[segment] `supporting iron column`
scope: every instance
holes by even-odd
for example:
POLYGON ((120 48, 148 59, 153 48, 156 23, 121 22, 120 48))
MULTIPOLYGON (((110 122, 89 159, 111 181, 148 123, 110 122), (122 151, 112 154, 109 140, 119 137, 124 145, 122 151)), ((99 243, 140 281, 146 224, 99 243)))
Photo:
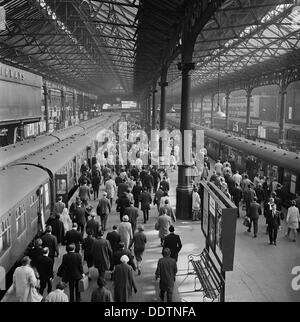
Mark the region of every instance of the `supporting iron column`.
POLYGON ((212 94, 211 99, 211 121, 210 128, 213 128, 214 112, 214 95, 216 94, 212 94))
POLYGON ((225 129, 227 133, 229 130, 229 104, 230 96, 230 92, 226 92, 225 101, 226 99, 226 122, 225 129))
POLYGON ((282 84, 280 90, 280 95, 281 97, 279 123, 279 147, 283 142, 284 144, 285 136, 285 122, 286 106, 287 90, 287 86, 286 84, 282 84))
POLYGON ((249 130, 251 122, 251 117, 250 112, 252 93, 252 88, 248 88, 246 92, 247 103, 246 108, 246 138, 250 137, 249 136, 249 130))
POLYGON ((73 109, 73 113, 74 123, 75 125, 76 117, 76 95, 77 97, 76 92, 75 90, 73 93, 73 99, 72 104, 73 102, 73 107, 72 107, 73 109))
POLYGON ((152 95, 152 129, 155 130, 156 128, 156 91, 157 93, 156 86, 156 82, 153 86, 152 95))
MULTIPOLYGON (((160 131, 165 130, 166 128, 166 88, 168 85, 167 78, 167 74, 168 70, 166 66, 164 66, 162 67, 161 78, 161 82, 160 80, 159 85, 161 88, 161 95, 160 114, 160 131)), ((159 143, 159 156, 160 162, 162 161, 163 153, 163 144, 162 139, 160 136, 159 143)))
POLYGON ((44 83, 43 86, 44 103, 45 109, 45 115, 46 129, 46 133, 49 133, 49 117, 48 100, 48 91, 46 83, 44 83))
POLYGON ((151 110, 152 112, 151 103, 151 92, 150 92, 147 99, 148 101, 148 120, 147 125, 148 131, 147 131, 150 138, 151 128, 151 121, 152 117, 151 110))
POLYGON ((176 191, 176 214, 177 218, 182 219, 191 219, 192 199, 192 189, 190 167, 189 152, 185 144, 187 144, 187 135, 186 131, 191 130, 191 108, 190 103, 191 81, 191 71, 195 68, 195 64, 191 62, 186 62, 182 63, 179 63, 178 66, 182 73, 182 83, 181 106, 181 114, 180 129, 182 137, 182 145, 181 149, 182 157, 182 164, 178 166, 178 183, 176 191))
POLYGON ((61 90, 61 110, 60 123, 63 123, 63 127, 65 127, 65 123, 64 125, 65 121, 65 94, 64 90, 61 90))
POLYGON ((203 120, 204 122, 204 114, 203 110, 204 100, 204 96, 201 96, 201 100, 200 115, 200 123, 202 126, 202 121, 204 124, 203 120))

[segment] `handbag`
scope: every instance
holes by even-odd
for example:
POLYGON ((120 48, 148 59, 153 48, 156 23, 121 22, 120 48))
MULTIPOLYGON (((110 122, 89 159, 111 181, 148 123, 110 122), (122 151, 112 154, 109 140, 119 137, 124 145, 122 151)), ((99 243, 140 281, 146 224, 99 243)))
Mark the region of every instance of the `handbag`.
POLYGON ((243 222, 243 225, 249 228, 250 226, 250 219, 247 217, 246 216, 243 222))
POLYGON ((155 230, 159 231, 157 230, 159 230, 159 225, 157 221, 155 224, 155 230))
POLYGON ((88 288, 88 284, 89 284, 88 280, 88 276, 85 275, 79 282, 78 288, 79 292, 85 292, 88 288))

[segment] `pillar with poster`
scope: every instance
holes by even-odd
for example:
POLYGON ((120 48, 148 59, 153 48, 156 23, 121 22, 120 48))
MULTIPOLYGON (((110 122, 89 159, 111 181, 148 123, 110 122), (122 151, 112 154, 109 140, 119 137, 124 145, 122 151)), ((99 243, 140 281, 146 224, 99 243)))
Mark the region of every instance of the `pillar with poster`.
POLYGON ((201 198, 202 202, 201 221, 201 228, 206 240, 206 251, 213 254, 212 261, 216 263, 216 266, 219 266, 221 275, 223 279, 223 286, 221 290, 220 299, 221 303, 225 301, 225 271, 233 271, 235 246, 237 209, 232 201, 217 187, 212 183, 208 183, 201 181, 201 198))

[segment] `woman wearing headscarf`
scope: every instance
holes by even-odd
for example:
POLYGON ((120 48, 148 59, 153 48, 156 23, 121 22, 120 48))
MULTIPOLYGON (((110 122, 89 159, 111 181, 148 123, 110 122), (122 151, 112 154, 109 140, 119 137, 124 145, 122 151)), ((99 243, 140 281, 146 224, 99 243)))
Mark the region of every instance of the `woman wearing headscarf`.
POLYGON ((123 255, 120 260, 122 264, 120 264, 115 267, 114 278, 114 301, 117 302, 128 302, 129 297, 132 295, 132 289, 133 287, 135 294, 137 291, 136 285, 134 279, 133 271, 132 267, 128 265, 129 259, 127 255, 123 255))
POLYGON ((130 249, 134 244, 134 253, 136 260, 137 264, 138 274, 139 276, 141 274, 141 270, 142 256, 144 252, 146 243, 147 243, 147 239, 145 234, 144 231, 144 226, 142 225, 138 225, 138 230, 134 235, 131 243, 129 247, 130 249))
POLYGON ((119 232, 121 239, 122 243, 123 241, 125 245, 125 249, 128 249, 131 239, 133 238, 132 227, 129 221, 129 217, 126 215, 121 219, 123 220, 121 224, 119 226, 119 232))

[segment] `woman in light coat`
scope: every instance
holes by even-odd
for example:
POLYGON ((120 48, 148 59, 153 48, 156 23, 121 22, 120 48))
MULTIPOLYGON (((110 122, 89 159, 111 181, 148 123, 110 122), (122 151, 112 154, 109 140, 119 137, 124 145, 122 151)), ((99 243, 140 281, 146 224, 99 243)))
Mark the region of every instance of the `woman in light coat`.
POLYGON ((286 237, 287 236, 288 238, 292 229, 294 236, 293 242, 296 242, 297 230, 299 227, 299 225, 300 217, 298 208, 296 206, 296 202, 294 199, 291 203, 291 205, 288 209, 287 216, 286 220, 288 229, 286 237))
POLYGON ((129 222, 129 218, 126 214, 122 219, 123 221, 119 226, 119 235, 120 233, 121 242, 124 242, 125 246, 125 250, 129 248, 130 241, 132 240, 133 236, 131 223, 129 222))
POLYGON ((72 229, 72 221, 69 215, 69 212, 67 208, 64 208, 62 214, 60 216, 60 221, 62 221, 64 228, 64 234, 66 234, 66 232, 72 229))
POLYGON ((33 269, 30 265, 30 258, 26 255, 21 262, 23 266, 17 267, 13 275, 13 286, 16 293, 17 298, 19 302, 41 302, 42 296, 38 293, 36 288, 38 285, 38 281, 36 277, 33 269))

